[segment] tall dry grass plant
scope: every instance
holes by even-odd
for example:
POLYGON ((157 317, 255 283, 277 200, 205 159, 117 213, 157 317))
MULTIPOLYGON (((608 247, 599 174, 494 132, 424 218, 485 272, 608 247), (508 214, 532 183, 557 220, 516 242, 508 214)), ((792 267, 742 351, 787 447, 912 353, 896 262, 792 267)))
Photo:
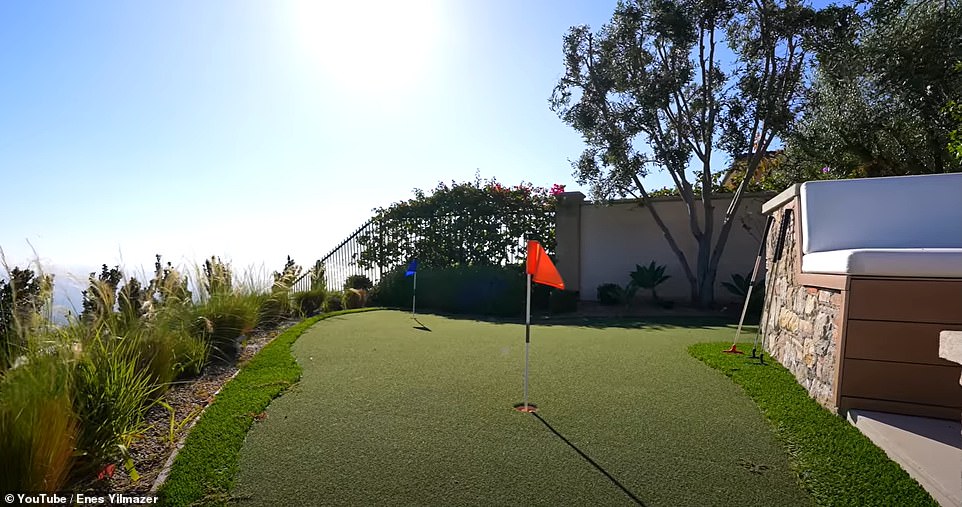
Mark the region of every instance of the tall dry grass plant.
POLYGON ((153 382, 150 371, 139 367, 142 356, 141 344, 133 338, 97 334, 84 345, 83 353, 78 361, 75 372, 74 400, 76 412, 81 420, 80 431, 77 446, 79 457, 79 472, 83 475, 90 475, 102 465, 126 457, 130 442, 144 430, 143 416, 154 395, 162 386, 153 382))
POLYGON ((80 434, 81 423, 72 403, 72 361, 57 353, 46 353, 34 351, 20 356, 21 363, 0 374, 0 477, 0 492, 46 492, 61 491, 68 483, 75 460, 75 447, 80 434))
POLYGON ((36 269, 8 268, 0 249, 0 260, 8 275, 0 283, 0 387, 0 491, 52 492, 91 482, 105 465, 121 462, 136 476, 128 451, 131 443, 144 431, 144 414, 176 379, 198 375, 211 360, 235 361, 242 338, 261 324, 273 324, 291 315, 291 283, 299 270, 290 260, 280 274, 252 268, 236 275, 229 264, 214 257, 189 272, 157 257, 152 276, 128 277, 120 266, 103 266, 99 274, 91 272, 83 298, 83 311, 60 326, 53 326, 52 301, 53 280, 36 263, 36 269))

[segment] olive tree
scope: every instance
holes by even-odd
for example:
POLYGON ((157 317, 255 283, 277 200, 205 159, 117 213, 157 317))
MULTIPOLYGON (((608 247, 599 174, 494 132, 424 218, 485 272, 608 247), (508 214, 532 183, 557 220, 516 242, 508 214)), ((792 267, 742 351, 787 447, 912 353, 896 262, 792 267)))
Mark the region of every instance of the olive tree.
POLYGON ((581 133, 587 147, 573 166, 578 182, 590 185, 596 199, 631 196, 640 198, 681 263, 695 306, 712 306, 717 269, 747 185, 772 143, 784 132, 796 114, 802 84, 811 59, 807 40, 819 23, 820 14, 796 0, 626 0, 619 3, 610 21, 594 33, 588 26, 572 26, 563 41, 565 72, 551 95, 550 105, 563 121, 581 133), (676 233, 665 225, 643 179, 653 170, 667 170, 687 208, 689 228, 698 246, 693 260, 679 248, 676 233), (727 210, 716 210, 712 202, 712 159, 722 154, 746 160, 746 176, 733 193, 727 210), (725 217, 716 231, 715 216, 720 212, 725 217))
POLYGON ((962 171, 962 158, 954 151, 953 134, 958 124, 952 113, 960 114, 957 104, 962 96, 962 70, 955 65, 962 59, 962 1, 885 0, 854 8, 847 18, 847 29, 829 44, 817 50, 819 66, 812 86, 807 94, 804 112, 788 140, 797 155, 793 163, 816 167, 829 166, 837 177, 862 177, 953 172, 962 171))

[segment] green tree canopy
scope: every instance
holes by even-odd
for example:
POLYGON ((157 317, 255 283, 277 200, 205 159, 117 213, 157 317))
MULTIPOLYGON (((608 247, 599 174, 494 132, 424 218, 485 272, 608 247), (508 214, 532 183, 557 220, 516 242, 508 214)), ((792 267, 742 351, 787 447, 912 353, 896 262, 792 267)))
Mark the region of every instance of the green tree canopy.
POLYGON ((572 27, 564 38, 563 49, 566 70, 551 98, 551 105, 561 119, 581 133, 588 148, 573 165, 579 182, 590 184, 596 198, 631 195, 642 198, 681 264, 695 305, 713 305, 717 268, 747 184, 736 187, 720 229, 715 231, 715 212, 710 195, 713 187, 711 159, 721 152, 745 161, 747 183, 776 138, 784 133, 795 115, 809 53, 808 43, 828 18, 796 0, 626 0, 618 3, 611 20, 595 33, 587 26, 572 27), (698 246, 695 258, 689 260, 680 248, 673 232, 664 224, 642 180, 651 170, 667 170, 688 210, 690 231, 698 246))
POLYGON ((6 368, 4 362, 14 352, 13 348, 25 345, 26 334, 39 325, 42 318, 41 313, 52 303, 53 285, 53 275, 38 273, 29 268, 23 269, 15 267, 8 271, 6 279, 0 279, 0 371, 6 368))
POLYGON ((950 151, 951 134, 958 124, 953 120, 951 105, 962 99, 962 72, 954 65, 962 59, 962 4, 956 0, 886 0, 849 8, 843 30, 819 49, 816 78, 806 98, 804 111, 790 139, 790 159, 795 165, 807 166, 809 174, 814 168, 829 166, 836 177, 878 176, 952 172, 962 170, 962 161, 950 151))
POLYGON ((502 265, 524 258, 523 237, 540 240, 546 249, 553 251, 555 243, 554 224, 555 199, 547 190, 525 182, 515 186, 505 186, 493 179, 482 181, 479 176, 472 182, 446 184, 441 181, 430 193, 416 188, 414 198, 376 209, 372 225, 357 238, 364 248, 356 262, 364 267, 379 266, 389 268, 403 264, 410 258, 417 257, 422 267, 443 267, 463 265, 502 265))

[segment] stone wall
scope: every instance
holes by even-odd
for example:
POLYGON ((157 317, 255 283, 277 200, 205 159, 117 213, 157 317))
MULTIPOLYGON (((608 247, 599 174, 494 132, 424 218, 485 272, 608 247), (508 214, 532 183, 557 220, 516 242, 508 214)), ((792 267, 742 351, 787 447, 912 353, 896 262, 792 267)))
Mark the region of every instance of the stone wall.
POLYGON ((803 387, 821 404, 831 410, 836 411, 835 389, 838 348, 840 340, 840 315, 843 303, 842 292, 835 290, 800 286, 796 279, 796 270, 800 251, 796 244, 796 229, 799 217, 795 214, 789 224, 782 256, 777 266, 773 265, 775 247, 783 214, 792 211, 783 207, 774 213, 776 219, 768 239, 766 250, 767 273, 774 276, 768 280, 765 310, 762 321, 764 325, 763 343, 768 354, 792 372, 803 387))

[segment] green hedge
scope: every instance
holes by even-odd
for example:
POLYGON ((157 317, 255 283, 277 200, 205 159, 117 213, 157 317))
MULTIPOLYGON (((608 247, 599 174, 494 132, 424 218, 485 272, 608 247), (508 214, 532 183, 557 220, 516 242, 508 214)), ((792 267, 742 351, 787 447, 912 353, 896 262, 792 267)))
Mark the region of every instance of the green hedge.
POLYGON ((578 291, 559 290, 551 289, 549 301, 550 312, 553 314, 571 313, 577 311, 577 305, 580 295, 578 291))
MULTIPOLYGON (((525 305, 525 275, 519 266, 460 266, 436 269, 422 268, 418 271, 417 308, 448 313, 500 316, 505 317, 523 317, 525 305)), ((370 293, 371 305, 401 308, 411 308, 413 277, 405 277, 405 268, 401 267, 385 275, 370 293)), ((549 305, 550 288, 536 284, 532 291, 532 309, 545 310, 549 305)))

